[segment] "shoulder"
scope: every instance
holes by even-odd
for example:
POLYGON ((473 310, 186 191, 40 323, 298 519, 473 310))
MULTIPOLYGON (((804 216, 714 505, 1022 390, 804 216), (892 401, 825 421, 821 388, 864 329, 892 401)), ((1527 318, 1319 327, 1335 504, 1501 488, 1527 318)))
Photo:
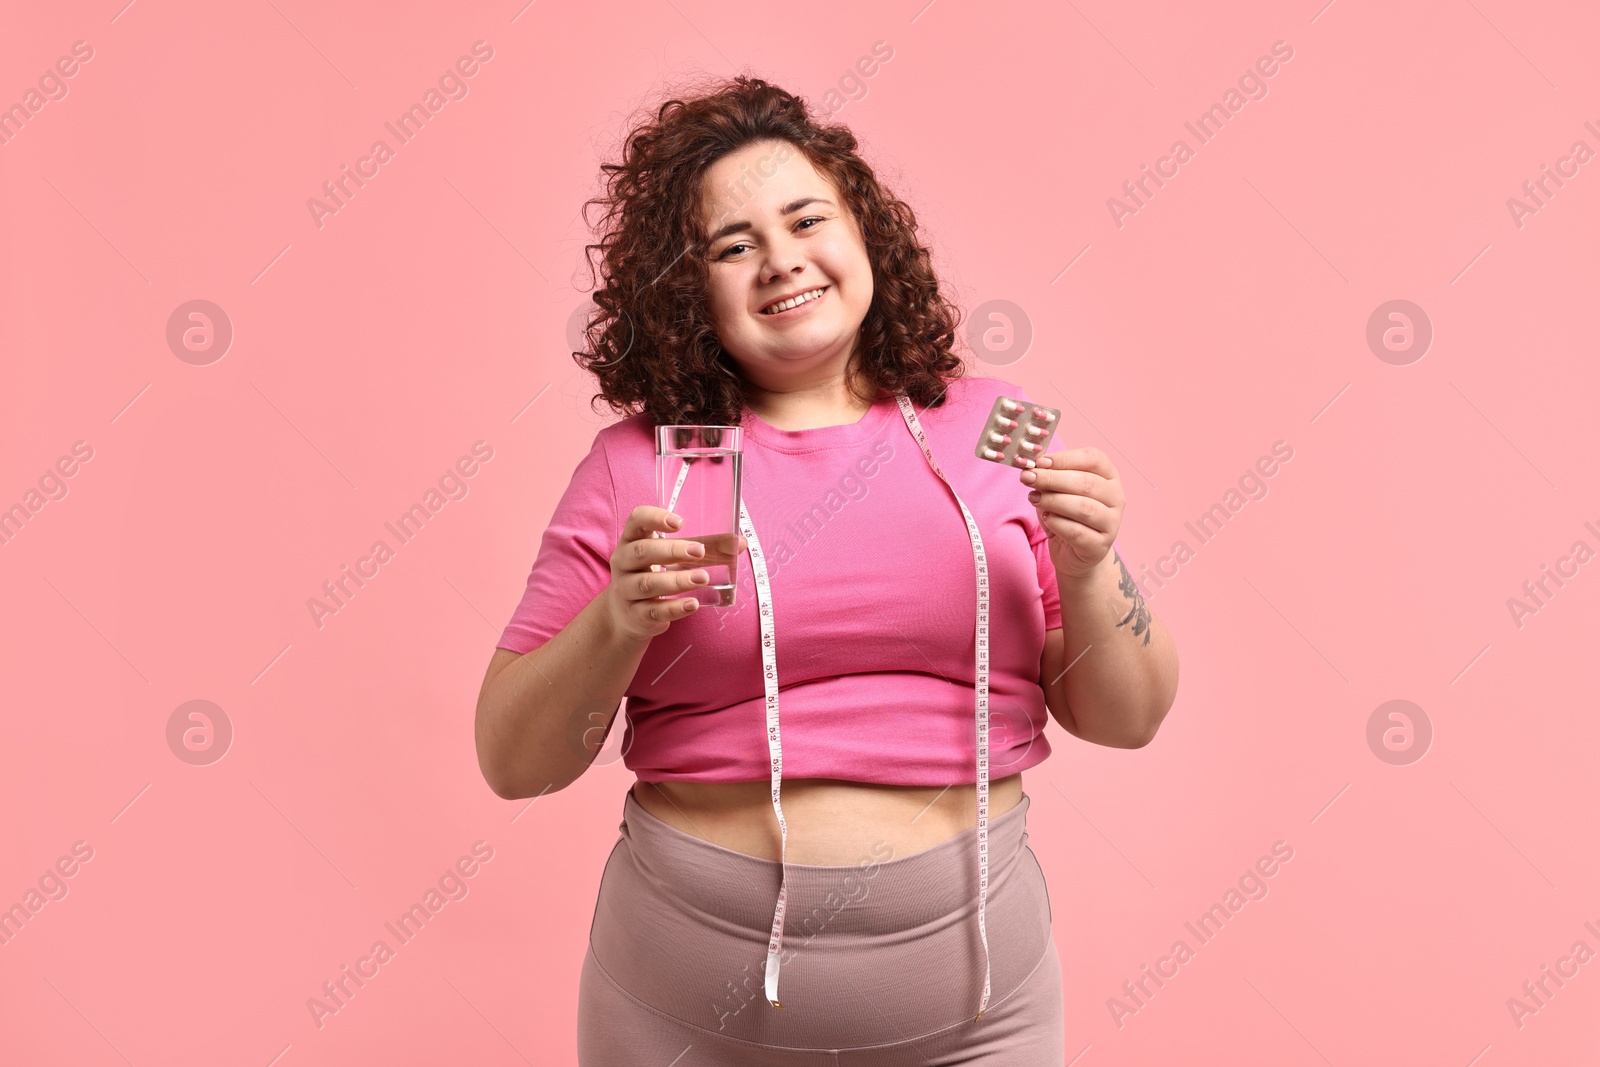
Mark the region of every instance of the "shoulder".
POLYGON ((641 452, 654 453, 654 429, 649 414, 642 412, 605 425, 597 431, 595 439, 596 447, 601 448, 611 457, 626 457, 641 452))
POLYGON ((973 410, 980 410, 985 413, 992 407, 997 397, 1004 396, 1021 399, 1025 397, 1026 390, 1010 380, 994 377, 968 375, 947 380, 947 393, 945 402, 938 410, 953 419, 967 419, 973 410))
POLYGON ((608 487, 618 514, 625 514, 638 504, 655 502, 655 437, 653 423, 647 413, 639 413, 604 425, 596 431, 589 454, 580 466, 593 465, 591 477, 608 487))

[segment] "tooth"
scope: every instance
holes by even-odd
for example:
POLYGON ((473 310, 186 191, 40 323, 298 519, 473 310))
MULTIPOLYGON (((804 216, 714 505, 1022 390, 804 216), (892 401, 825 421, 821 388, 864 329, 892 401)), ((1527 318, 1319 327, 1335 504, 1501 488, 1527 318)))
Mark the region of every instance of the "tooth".
POLYGON ((821 294, 819 290, 813 290, 785 301, 780 302, 763 311, 764 314, 775 314, 795 307, 802 303, 818 298, 821 294))

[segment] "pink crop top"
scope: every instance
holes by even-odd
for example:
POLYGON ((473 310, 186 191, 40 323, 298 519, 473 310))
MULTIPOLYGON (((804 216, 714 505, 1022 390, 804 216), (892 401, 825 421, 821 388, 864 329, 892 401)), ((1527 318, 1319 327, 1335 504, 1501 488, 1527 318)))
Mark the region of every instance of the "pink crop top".
MULTIPOLYGON (((741 493, 767 559, 773 602, 786 779, 820 777, 897 785, 973 784, 976 579, 966 523, 949 489, 929 467, 892 397, 878 401, 858 423, 792 431, 770 426, 745 407, 741 493)), ((953 380, 943 406, 917 410, 931 449, 980 527, 990 574, 990 779, 1033 768, 1050 754, 1040 664, 1045 630, 1062 626, 1058 587, 1043 528, 1015 469, 977 458, 973 449, 996 395, 1029 399, 1010 381, 970 377, 953 380)), ((771 775, 754 580, 747 548, 737 563, 736 603, 726 608, 703 607, 651 640, 626 694, 623 764, 643 781, 768 781, 771 775)), ((639 504, 656 504, 653 422, 643 412, 601 429, 556 506, 519 603, 497 646, 524 654, 547 641, 610 583, 609 563, 626 517, 639 504)))

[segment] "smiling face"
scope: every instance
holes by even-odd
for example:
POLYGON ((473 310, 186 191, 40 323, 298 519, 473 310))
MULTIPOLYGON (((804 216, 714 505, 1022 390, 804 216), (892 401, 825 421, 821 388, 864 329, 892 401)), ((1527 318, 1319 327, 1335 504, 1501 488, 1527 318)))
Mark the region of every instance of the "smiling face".
POLYGON ((857 222, 836 189, 793 144, 764 140, 727 154, 706 170, 701 207, 704 231, 708 236, 709 309, 721 345, 738 364, 744 378, 761 390, 781 390, 842 375, 848 366, 874 292, 871 265, 857 222))

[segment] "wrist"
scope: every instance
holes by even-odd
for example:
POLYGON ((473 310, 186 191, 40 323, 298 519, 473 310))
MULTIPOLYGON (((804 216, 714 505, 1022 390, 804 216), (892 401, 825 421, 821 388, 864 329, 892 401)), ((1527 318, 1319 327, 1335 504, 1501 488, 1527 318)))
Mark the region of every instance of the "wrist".
POLYGON ((1113 589, 1120 585, 1120 568, 1114 551, 1108 551, 1100 561, 1084 572, 1078 574, 1057 565, 1057 576, 1058 590, 1063 601, 1092 599, 1102 593, 1108 586, 1113 589))
POLYGON ((623 648, 631 652, 649 645, 652 637, 632 632, 628 624, 627 603, 613 584, 605 589, 600 597, 604 602, 604 610, 600 613, 606 642, 613 646, 623 648))

